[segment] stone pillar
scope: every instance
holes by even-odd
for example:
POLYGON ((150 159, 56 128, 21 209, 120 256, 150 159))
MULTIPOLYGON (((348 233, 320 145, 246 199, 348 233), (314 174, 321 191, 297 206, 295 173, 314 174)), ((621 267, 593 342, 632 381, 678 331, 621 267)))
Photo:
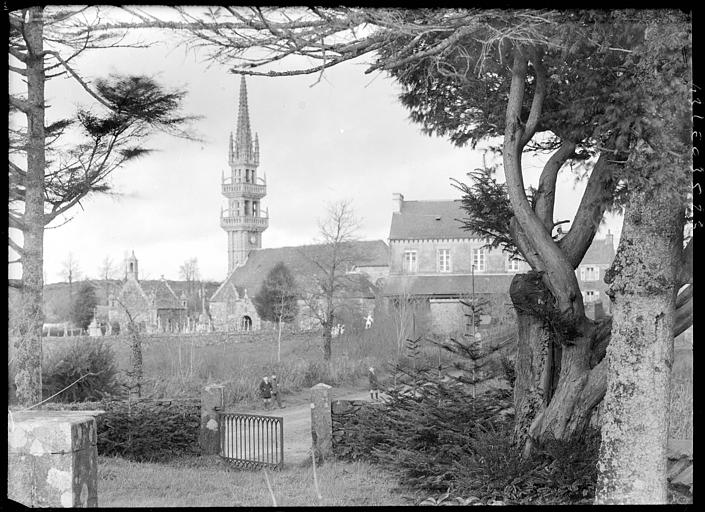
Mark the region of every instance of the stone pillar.
POLYGON ((199 443, 202 455, 209 455, 218 454, 220 450, 220 434, 218 424, 217 411, 223 409, 224 403, 224 386, 214 384, 205 387, 201 395, 201 425, 199 439, 199 443))
POLYGON ((324 460, 332 456, 332 428, 331 405, 331 386, 327 385, 323 383, 319 383, 311 388, 311 423, 312 447, 316 456, 316 460, 324 460))
POLYGON ((97 436, 94 416, 104 411, 19 411, 8 413, 8 498, 29 507, 98 507, 97 468, 97 436))

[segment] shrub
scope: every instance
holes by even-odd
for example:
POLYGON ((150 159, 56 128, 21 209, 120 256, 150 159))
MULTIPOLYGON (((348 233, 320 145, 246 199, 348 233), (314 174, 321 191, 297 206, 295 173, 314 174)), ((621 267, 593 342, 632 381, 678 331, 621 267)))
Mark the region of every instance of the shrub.
MULTIPOLYGON (((341 458, 356 460, 360 459, 380 464, 396 476, 403 487, 429 493, 446 493, 436 504, 453 496, 477 504, 505 503, 542 504, 591 502, 594 496, 599 439, 599 432, 593 431, 573 442, 549 442, 529 458, 524 459, 512 443, 513 415, 512 390, 492 387, 472 398, 473 388, 486 383, 504 369, 499 365, 483 364, 483 371, 488 374, 479 382, 461 378, 441 378, 436 372, 422 369, 408 370, 397 380, 405 383, 389 390, 388 402, 360 408, 352 419, 338 417, 333 420, 346 423, 343 429, 337 429, 334 441, 334 452, 341 458)), ((465 354, 460 348, 455 352, 461 360, 465 354)))
POLYGON ((94 410, 103 410, 106 412, 96 417, 97 439, 98 454, 104 456, 118 456, 138 462, 163 462, 180 456, 198 453, 198 439, 200 428, 200 400, 157 401, 151 400, 125 401, 107 400, 96 402, 87 402, 61 405, 49 404, 49 409, 94 410))
POLYGON ((107 396, 118 394, 120 388, 117 379, 117 367, 113 351, 103 340, 79 339, 46 355, 42 368, 42 391, 45 399, 59 392, 53 400, 61 402, 77 402, 100 399, 107 396))

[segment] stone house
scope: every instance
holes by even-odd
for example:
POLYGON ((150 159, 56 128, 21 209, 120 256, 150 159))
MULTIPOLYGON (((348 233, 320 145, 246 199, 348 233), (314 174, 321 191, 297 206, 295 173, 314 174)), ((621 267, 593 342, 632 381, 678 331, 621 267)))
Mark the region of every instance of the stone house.
POLYGON ((505 253, 485 247, 487 240, 474 233, 462 229, 459 219, 465 216, 460 200, 432 201, 405 201, 402 194, 394 193, 393 198, 393 210, 389 236, 390 254, 389 276, 385 282, 383 296, 413 298, 427 313, 431 331, 437 334, 466 333, 472 329, 471 310, 460 302, 471 302, 473 295, 477 301, 488 301, 479 318, 481 329, 514 320, 508 289, 514 274, 530 270, 524 261, 512 259, 505 253))
POLYGON ((187 299, 183 291, 179 297, 165 279, 140 281, 138 271, 138 261, 133 252, 125 263, 125 279, 118 291, 109 297, 108 312, 108 323, 112 326, 118 323, 121 333, 125 331, 129 323, 129 315, 142 333, 173 333, 185 331, 188 327, 187 312, 187 299))
POLYGON ((604 239, 594 239, 587 251, 582 261, 575 272, 578 280, 587 316, 593 319, 597 319, 611 313, 611 301, 605 293, 609 287, 604 281, 605 273, 612 263, 615 256, 614 239, 613 234, 609 231, 604 239))
MULTIPOLYGON (((315 262, 325 259, 326 245, 308 245, 308 246, 259 249, 250 251, 245 262, 236 267, 211 297, 209 304, 214 328, 220 330, 248 331, 262 329, 266 323, 259 318, 252 299, 259 291, 267 275, 276 264, 283 262, 291 272, 297 284, 298 293, 303 292, 321 272, 315 262)), ((385 278, 389 257, 389 250, 383 240, 351 242, 346 248, 351 256, 345 273, 344 288, 341 292, 339 299, 345 301, 349 309, 372 311, 374 306, 376 283, 385 278)), ((314 316, 303 299, 299 299, 299 314, 294 324, 301 330, 316 327, 314 316)))

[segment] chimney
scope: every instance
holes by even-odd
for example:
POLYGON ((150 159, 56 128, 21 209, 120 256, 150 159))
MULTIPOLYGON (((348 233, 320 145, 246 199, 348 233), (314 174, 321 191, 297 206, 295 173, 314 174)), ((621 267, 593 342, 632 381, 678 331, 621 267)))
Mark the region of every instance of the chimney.
POLYGON ((393 213, 400 213, 403 205, 404 199, 403 195, 400 193, 394 193, 392 194, 393 206, 393 210, 392 208, 393 213))
POLYGON ((607 233, 605 237, 606 242, 609 246, 611 248, 614 250, 614 235, 610 232, 612 231, 608 229, 607 233))

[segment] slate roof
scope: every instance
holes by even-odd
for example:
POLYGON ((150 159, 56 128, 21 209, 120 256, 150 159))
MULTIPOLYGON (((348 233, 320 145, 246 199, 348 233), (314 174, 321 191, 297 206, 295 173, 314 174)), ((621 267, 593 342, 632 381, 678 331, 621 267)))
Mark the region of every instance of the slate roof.
MULTIPOLYGON (((287 266, 299 284, 308 276, 316 275, 320 270, 311 259, 321 259, 328 247, 324 244, 314 245, 261 249, 251 251, 245 263, 233 271, 213 295, 210 300, 216 302, 223 300, 226 286, 234 285, 242 298, 246 288, 248 296, 252 298, 259 290, 268 273, 277 263, 282 262, 287 266)), ((351 242, 350 247, 353 255, 352 260, 358 266, 389 266, 389 248, 384 241, 380 240, 351 242)), ((373 296, 371 284, 364 276, 351 274, 350 279, 357 296, 373 296)))
MULTIPOLYGON (((383 291, 383 295, 390 296, 406 294, 428 296, 447 296, 470 295, 473 289, 473 280, 471 275, 408 275, 394 275, 387 278, 383 291)), ((474 291, 478 294, 485 294, 508 293, 514 274, 501 274, 487 275, 475 274, 474 281, 474 291)))
POLYGON ((611 265, 612 262, 615 256, 615 252, 613 244, 613 240, 611 236, 606 237, 608 238, 600 239, 594 239, 587 251, 580 265, 591 264, 611 265))
POLYGON ((389 239, 394 240, 417 239, 476 238, 480 235, 462 229, 459 220, 467 216, 461 208, 461 200, 447 200, 445 201, 402 201, 401 212, 393 212, 392 217, 389 239))
POLYGON ((137 281, 148 298, 151 298, 151 294, 154 293, 155 299, 154 307, 158 309, 184 309, 179 298, 175 293, 167 281, 163 279, 153 280, 137 281))

